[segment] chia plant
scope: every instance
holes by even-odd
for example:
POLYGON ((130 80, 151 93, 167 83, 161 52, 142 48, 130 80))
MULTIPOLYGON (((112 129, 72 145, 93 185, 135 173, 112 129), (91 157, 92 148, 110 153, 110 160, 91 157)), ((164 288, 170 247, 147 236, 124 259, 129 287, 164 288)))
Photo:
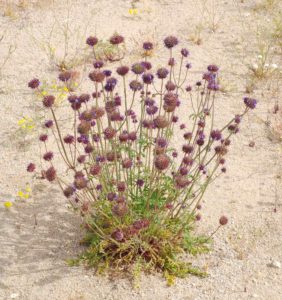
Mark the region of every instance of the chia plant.
MULTIPOLYGON (((232 136, 238 133, 242 118, 251 110, 255 108, 257 103, 255 99, 244 97, 242 112, 234 116, 228 123, 221 127, 215 127, 216 96, 219 92, 218 77, 219 68, 215 65, 209 65, 200 80, 193 85, 186 85, 191 64, 187 60, 190 52, 186 49, 176 50, 179 40, 173 36, 169 36, 164 39, 164 45, 168 52, 168 65, 154 70, 147 54, 155 46, 149 42, 144 42, 142 61, 126 66, 121 59, 110 71, 104 61, 95 59, 88 78, 93 84, 92 92, 78 94, 68 88, 68 105, 71 118, 60 120, 56 99, 53 95, 45 95, 42 100, 42 105, 49 117, 43 124, 44 130, 38 139, 47 151, 42 156, 44 163, 43 170, 38 170, 34 162, 29 163, 27 172, 39 172, 50 183, 56 182, 71 205, 82 216, 86 234, 82 241, 88 247, 78 260, 101 270, 129 271, 136 275, 136 269, 146 271, 158 270, 171 280, 171 276, 183 277, 189 273, 202 276, 206 273, 180 259, 180 254, 186 253, 196 254, 208 251, 211 237, 196 236, 193 230, 195 223, 201 220, 202 199, 209 184, 226 171, 226 157, 230 147, 232 136), (57 146, 61 161, 67 166, 67 176, 55 163, 56 154, 49 149, 52 138, 57 146), (191 106, 191 115, 181 124, 177 114, 182 105, 191 106), (182 145, 178 149, 172 140, 180 131, 182 145), (176 66, 176 56, 180 56, 180 63, 176 66), (65 122, 71 122, 67 130, 65 122)), ((124 38, 116 33, 109 41, 118 50, 124 47, 124 38)), ((41 87, 39 79, 34 79, 27 84, 38 95, 41 87)), ((63 81, 67 88, 71 77, 69 71, 58 74, 58 80, 63 81)), ((87 44, 95 49, 99 39, 92 36, 87 39, 87 44)), ((219 220, 219 227, 224 225, 229 221, 224 215, 219 220)))

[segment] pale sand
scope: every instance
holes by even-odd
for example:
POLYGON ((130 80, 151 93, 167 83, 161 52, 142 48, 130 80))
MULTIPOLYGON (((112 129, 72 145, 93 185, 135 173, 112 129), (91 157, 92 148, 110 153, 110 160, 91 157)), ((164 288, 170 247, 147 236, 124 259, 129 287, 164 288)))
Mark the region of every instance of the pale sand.
MULTIPOLYGON (((157 299, 185 300, 192 299, 282 299, 282 269, 267 266, 272 260, 282 263, 281 176, 281 146, 275 138, 270 140, 269 130, 263 121, 281 94, 274 92, 274 88, 267 89, 268 83, 261 83, 252 95, 259 99, 258 109, 242 123, 240 135, 235 137, 228 160, 228 172, 210 187, 204 199, 203 221, 199 223, 198 232, 209 233, 216 228, 219 216, 226 214, 230 219, 229 225, 219 231, 214 240, 214 251, 192 260, 196 265, 208 268, 209 277, 202 279, 192 276, 185 279, 178 279, 174 287, 167 287, 165 280, 158 275, 142 276, 140 290, 133 291, 127 279, 117 279, 113 282, 104 277, 94 275, 92 270, 86 270, 82 267, 69 268, 63 260, 76 255, 81 249, 78 244, 82 234, 79 228, 80 219, 66 208, 66 201, 57 187, 37 180, 31 181, 24 168, 37 150, 35 136, 27 137, 25 141, 13 134, 17 126, 17 120, 23 115, 29 115, 30 92, 27 88, 27 81, 36 75, 40 78, 55 78, 56 74, 51 68, 45 55, 33 42, 33 37, 40 41, 50 33, 56 15, 59 22, 66 20, 66 2, 58 1, 55 5, 31 8, 19 13, 14 21, 8 17, 0 17, 1 30, 6 34, 1 44, 0 58, 6 53, 9 45, 16 45, 16 50, 2 71, 3 75, 0 82, 0 129, 1 135, 0 170, 0 299, 9 299, 14 296, 22 300, 64 299, 157 299), (14 199, 16 192, 29 181, 34 191, 32 200, 17 202, 8 212, 2 204, 5 200, 14 199), (255 147, 249 148, 249 142, 255 140, 255 147), (277 214, 272 211, 277 200, 277 214)), ((247 80, 247 64, 255 59, 255 29, 257 24, 269 26, 272 12, 262 11, 256 15, 252 9, 257 1, 214 1, 219 28, 214 34, 209 30, 208 18, 203 19, 204 30, 202 34, 203 44, 198 46, 187 40, 196 24, 201 20, 200 1, 181 0, 177 1, 151 0, 137 2, 138 14, 135 18, 129 15, 130 1, 117 1, 111 0, 89 1, 72 1, 71 17, 73 28, 84 30, 86 20, 90 19, 86 34, 78 42, 82 45, 87 35, 92 34, 107 38, 116 30, 128 39, 129 49, 134 49, 132 38, 139 38, 141 43, 147 37, 155 36, 160 45, 167 34, 177 34, 183 46, 187 45, 191 53, 191 60, 193 66, 191 84, 195 81, 208 64, 217 62, 230 90, 218 98, 218 118, 222 122, 240 110, 247 80)), ((166 61, 165 51, 159 51, 161 61, 166 61)), ((279 55, 273 58, 279 64, 279 55)))

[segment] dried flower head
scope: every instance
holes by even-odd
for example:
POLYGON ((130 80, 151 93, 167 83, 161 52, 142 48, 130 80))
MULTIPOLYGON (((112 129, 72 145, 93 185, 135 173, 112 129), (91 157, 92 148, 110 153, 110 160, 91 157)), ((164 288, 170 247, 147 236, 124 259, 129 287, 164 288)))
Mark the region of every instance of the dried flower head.
POLYGON ((177 45, 178 43, 178 39, 174 36, 169 36, 164 39, 164 43, 165 47, 168 47, 166 48, 170 49, 177 45))
POLYGON ((29 80, 28 87, 32 89, 36 89, 40 84, 40 81, 37 79, 36 78, 32 79, 30 82, 29 80))
POLYGON ((27 172, 34 172, 36 168, 35 164, 33 163, 29 163, 27 167, 27 172))
POLYGON ((49 151, 50 152, 46 152, 43 156, 43 159, 47 161, 51 161, 52 160, 54 155, 53 156, 53 152, 49 151))
POLYGON ((89 78, 93 81, 99 83, 103 82, 106 76, 104 73, 100 71, 95 70, 90 73, 89 74, 89 78))
POLYGON ((228 223, 228 218, 227 217, 223 215, 223 216, 220 217, 219 221, 220 225, 224 226, 225 225, 228 223))
POLYGON ((98 43, 98 39, 97 38, 93 36, 89 36, 86 41, 86 44, 92 47, 93 47, 98 43))
POLYGON ((153 43, 149 42, 144 42, 143 45, 143 49, 148 51, 153 49, 153 43))
POLYGON ((104 131, 104 135, 105 139, 109 139, 107 140, 113 139, 116 134, 116 130, 115 129, 111 127, 107 127, 104 131))
POLYGON ((257 102, 257 100, 252 98, 247 97, 243 97, 245 98, 243 99, 245 104, 248 108, 252 109, 256 108, 257 102))
POLYGON ((125 66, 122 66, 118 67, 116 71, 117 71, 117 73, 121 76, 125 76, 129 71, 129 67, 125 66))
POLYGON ((45 178, 49 181, 51 182, 55 180, 56 178, 56 171, 52 165, 50 168, 45 171, 45 178))
POLYGON ((52 95, 48 95, 47 97, 46 95, 43 99, 43 104, 46 108, 50 108, 54 105, 55 99, 56 98, 52 95))
POLYGON ((113 45, 118 45, 124 42, 124 37, 118 34, 114 34, 110 39, 110 43, 113 45))
POLYGON ((155 159, 155 163, 154 161, 155 166, 158 170, 162 171, 168 168, 170 162, 169 157, 165 154, 159 154, 161 155, 157 155, 155 159))
POLYGON ((69 71, 63 71, 65 72, 61 72, 58 77, 59 79, 60 80, 64 82, 67 82, 71 77, 72 73, 69 71))

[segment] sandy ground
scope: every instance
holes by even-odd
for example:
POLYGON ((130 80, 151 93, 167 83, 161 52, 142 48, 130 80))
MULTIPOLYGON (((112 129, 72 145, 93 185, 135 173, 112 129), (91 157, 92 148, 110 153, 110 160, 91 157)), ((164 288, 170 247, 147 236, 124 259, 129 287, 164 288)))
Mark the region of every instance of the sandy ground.
MULTIPOLYGON (((276 100, 281 96, 272 81, 258 83, 253 94, 259 101, 258 109, 244 121, 240 135, 236 136, 228 162, 228 172, 210 187, 204 199, 203 220, 196 229, 202 233, 209 233, 216 228, 219 216, 224 213, 230 218, 230 223, 214 237, 214 249, 211 253, 192 259, 194 263, 207 269, 209 276, 203 279, 192 277, 177 280, 175 286, 167 288, 165 280, 158 275, 142 276, 140 289, 134 291, 127 279, 111 279, 94 275, 92 270, 86 270, 82 267, 69 268, 64 259, 75 256, 80 250, 79 241, 82 235, 79 218, 67 209, 65 200, 57 187, 37 180, 32 181, 25 171, 25 167, 37 150, 36 139, 33 135, 25 137, 16 135, 17 121, 24 115, 30 115, 32 111, 29 107, 31 96, 25 83, 34 76, 44 78, 56 76, 44 52, 35 41, 42 41, 48 37, 56 20, 63 25, 67 18, 67 8, 65 0, 52 5, 34 6, 18 12, 12 17, 0 15, 1 32, 5 33, 0 47, 0 56, 4 57, 10 44, 17 47, 3 69, 0 84, 0 170, 0 299, 46 300, 107 299, 169 299, 173 300, 204 299, 282 299, 282 259, 281 176, 281 144, 271 136, 265 121, 276 100), (28 181, 34 191, 32 199, 17 201, 9 211, 2 204, 8 200, 13 201, 16 194, 28 181), (249 147, 250 141, 255 141, 255 147, 249 147), (277 212, 273 213, 276 202, 277 212)), ((154 37, 160 43, 167 34, 175 34, 189 48, 193 65, 191 83, 199 77, 207 64, 216 63, 221 66, 221 76, 225 79, 226 91, 218 100, 218 118, 222 120, 239 111, 248 76, 247 64, 252 63, 258 53, 255 44, 255 28, 259 25, 269 28, 274 12, 266 10, 255 12, 253 8, 258 1, 208 1, 209 6, 214 2, 214 13, 201 14, 201 1, 177 0, 137 1, 138 14, 132 17, 128 12, 130 1, 105 0, 89 1, 71 1, 70 19, 72 28, 79 35, 73 35, 72 42, 77 41, 82 44, 88 34, 95 33, 100 37, 108 37, 115 31, 122 33, 128 41, 129 49, 134 49, 134 39, 142 41, 148 37, 154 37), (202 45, 196 45, 188 40, 201 20, 203 24, 202 45), (214 19, 219 28, 214 32, 210 29, 214 19)), ((64 47, 62 35, 58 32, 55 38, 56 47, 64 47)), ((281 64, 281 56, 273 56, 274 63, 281 64)), ((163 49, 160 53, 160 59, 164 59, 163 49)), ((135 53, 130 54, 134 60, 135 53)))

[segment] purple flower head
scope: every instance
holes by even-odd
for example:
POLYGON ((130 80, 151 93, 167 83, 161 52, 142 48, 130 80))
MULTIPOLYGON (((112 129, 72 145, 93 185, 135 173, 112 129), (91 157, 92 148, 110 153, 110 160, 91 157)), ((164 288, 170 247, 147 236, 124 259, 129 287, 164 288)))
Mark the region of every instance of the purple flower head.
POLYGON ((121 230, 118 230, 114 231, 111 235, 112 238, 119 242, 120 242, 124 239, 124 235, 122 231, 121 230))
POLYGON ((142 83, 136 80, 132 80, 134 81, 131 81, 129 85, 132 90, 135 91, 140 91, 143 87, 142 83))
POLYGON ((152 50, 153 48, 153 43, 149 42, 144 42, 143 45, 143 49, 149 51, 147 50, 152 50))
POLYGON ((204 138, 200 138, 202 137, 198 138, 196 142, 198 144, 196 145, 202 146, 205 142, 204 138))
POLYGON ((28 87, 32 89, 36 89, 40 84, 40 81, 39 80, 35 78, 36 79, 32 79, 30 82, 29 80, 28 87))
POLYGON ((152 68, 152 64, 151 63, 147 61, 144 61, 140 63, 144 66, 144 67, 146 70, 150 70, 152 68))
POLYGON ((182 167, 179 169, 179 173, 184 176, 188 174, 188 169, 186 167, 182 167))
POLYGON ((212 139, 217 141, 220 140, 221 140, 222 136, 221 131, 219 130, 212 130, 211 133, 211 137, 212 139))
POLYGON ((51 120, 47 120, 46 122, 45 120, 44 126, 47 128, 51 128, 53 125, 53 121, 51 120))
POLYGON ((184 133, 183 137, 185 138, 183 139, 190 140, 191 139, 193 134, 191 133, 193 132, 187 132, 185 133, 184 133))
MULTIPOLYGON (((106 77, 110 77, 112 73, 112 71, 110 70, 103 70, 103 72, 106 77)), ((95 98, 95 97, 94 96, 94 98, 95 98)))
POLYGON ((192 91, 192 86, 188 85, 190 86, 187 86, 185 90, 188 92, 192 91))
POLYGON ((55 97, 52 95, 48 95, 44 97, 43 100, 43 105, 47 108, 51 108, 53 105, 55 101, 55 97))
POLYGON ((80 102, 81 103, 87 103, 90 99, 90 95, 85 93, 83 94, 81 94, 78 98, 78 99, 80 102))
POLYGON ((98 43, 98 39, 96 37, 92 36, 91 36, 87 38, 86 43, 87 44, 92 47, 93 47, 98 43))
POLYGON ((33 163, 29 163, 26 170, 28 171, 26 172, 34 172, 36 168, 35 164, 33 163))
POLYGON ((153 106, 155 104, 155 100, 154 100, 150 98, 146 98, 145 101, 145 105, 148 106, 153 106))
POLYGON ((108 92, 112 92, 114 89, 117 83, 117 80, 113 77, 111 77, 106 80, 105 90, 108 92))
POLYGON ((39 136, 39 140, 43 142, 46 142, 48 139, 48 135, 44 134, 42 134, 39 136))
POLYGON ((186 66, 187 69, 191 69, 192 68, 192 64, 191 63, 187 63, 186 66))
POLYGON ((132 72, 136 74, 136 75, 140 75, 140 74, 144 73, 145 69, 144 65, 141 63, 137 63, 133 64, 131 68, 132 72))
POLYGON ((89 139, 87 135, 83 134, 81 134, 77 139, 78 143, 88 144, 89 143, 89 139))
POLYGON ((235 115, 234 120, 234 121, 236 124, 240 124, 241 120, 241 116, 239 115, 235 115))
POLYGON ((168 91, 172 91, 176 89, 176 85, 171 81, 168 81, 165 86, 168 91))
POLYGON ((93 141, 97 143, 100 141, 100 137, 99 134, 95 133, 92 135, 92 137, 93 141))
POLYGON ((69 135, 68 133, 68 135, 63 138, 65 139, 63 139, 66 144, 72 144, 74 141, 74 136, 73 135, 69 135))
POLYGON ((136 183, 138 187, 142 187, 144 184, 144 180, 140 179, 139 178, 136 182, 136 183))
POLYGON ((96 189, 97 191, 101 191, 102 189, 102 185, 101 184, 97 184, 96 189))
POLYGON ((89 142, 84 149, 85 153, 89 154, 93 152, 94 150, 94 148, 89 142))
POLYGON ((168 143, 166 139, 162 137, 159 137, 156 141, 156 145, 162 148, 163 148, 167 147, 168 143))
POLYGON ((114 100, 115 106, 120 106, 121 104, 121 97, 117 95, 114 97, 114 100))
POLYGON ((194 149, 192 145, 186 144, 184 145, 183 145, 182 149, 184 153, 189 154, 191 154, 192 153, 194 149))
POLYGON ((110 43, 113 45, 117 45, 124 42, 124 37, 120 35, 116 34, 114 34, 110 39, 110 43))
POLYGON ((143 74, 142 78, 144 83, 146 84, 150 84, 152 83, 154 78, 153 74, 149 73, 144 73, 146 74, 143 74))
POLYGON ((159 68, 157 71, 157 77, 160 79, 164 79, 168 76, 169 72, 166 68, 159 68))
POLYGON ((172 67, 173 65, 174 67, 176 62, 174 58, 170 58, 168 62, 168 65, 172 67))
POLYGON ((54 156, 53 152, 49 151, 50 152, 46 152, 43 156, 43 159, 47 161, 51 161, 52 160, 54 156))
POLYGON ((77 159, 78 162, 80 163, 84 163, 85 162, 86 156, 84 155, 80 155, 77 159))
POLYGON ((216 77, 216 74, 211 72, 205 72, 202 77, 204 81, 205 80, 209 82, 212 81, 214 81, 216 77))
POLYGON ((243 98, 245 104, 248 108, 252 109, 256 108, 257 102, 257 100, 252 98, 246 97, 243 98))
POLYGON ((64 82, 66 82, 70 79, 72 74, 71 73, 70 71, 63 71, 65 72, 61 72, 58 77, 59 79, 60 80, 64 82))
POLYGON ((218 66, 214 65, 209 65, 207 68, 208 71, 213 72, 218 72, 219 69, 218 66))
POLYGON ((178 43, 178 39, 174 36, 169 36, 164 39, 164 44, 166 48, 170 49, 177 45, 178 43))
POLYGON ((129 68, 126 66, 122 66, 118 67, 116 71, 120 76, 124 76, 129 72, 129 68))
POLYGON ((137 138, 137 133, 134 131, 133 131, 129 133, 128 136, 129 140, 131 141, 135 141, 137 138))
POLYGON ((158 107, 156 106, 150 106, 146 108, 146 111, 148 115, 153 115, 157 113, 158 109, 158 107))
POLYGON ((214 91, 218 91, 219 89, 219 85, 214 81, 210 81, 208 84, 207 88, 210 90, 214 91))
POLYGON ((97 60, 93 62, 93 65, 95 69, 99 69, 103 67, 104 65, 103 61, 99 60, 97 60))
POLYGON ((184 47, 181 51, 182 56, 184 57, 188 57, 189 53, 189 51, 185 48, 184 47))

